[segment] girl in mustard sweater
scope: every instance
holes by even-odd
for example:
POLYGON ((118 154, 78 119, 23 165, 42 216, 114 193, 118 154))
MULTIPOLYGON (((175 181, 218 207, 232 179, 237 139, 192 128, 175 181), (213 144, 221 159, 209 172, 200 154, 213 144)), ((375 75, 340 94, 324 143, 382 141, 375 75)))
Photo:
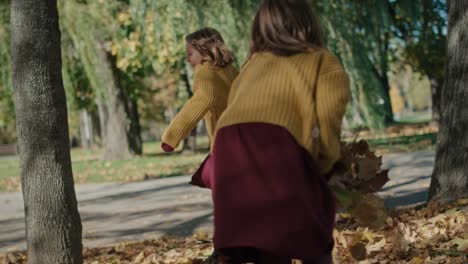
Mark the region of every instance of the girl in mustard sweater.
MULTIPOLYGON (((233 54, 226 45, 221 35, 217 30, 210 28, 204 28, 190 34, 186 38, 186 42, 187 60, 194 69, 194 82, 193 86, 194 94, 183 107, 166 130, 162 138, 162 149, 167 152, 172 152, 179 144, 196 126, 201 119, 204 118, 210 140, 211 139, 217 122, 227 103, 227 99, 230 87, 238 72, 233 66, 234 58, 233 54)), ((194 179, 194 184, 205 186, 209 186, 209 183, 200 182, 199 174, 194 179)))
POLYGON ((215 227, 214 247, 222 256, 223 263, 291 263, 291 259, 299 259, 306 263, 332 263, 333 232, 335 218, 335 199, 327 184, 329 174, 333 166, 340 157, 340 144, 341 124, 350 95, 348 77, 339 60, 324 47, 320 26, 307 0, 263 0, 254 20, 251 37, 251 55, 231 87, 227 107, 217 123, 213 151, 202 174, 214 175, 212 186, 215 227))

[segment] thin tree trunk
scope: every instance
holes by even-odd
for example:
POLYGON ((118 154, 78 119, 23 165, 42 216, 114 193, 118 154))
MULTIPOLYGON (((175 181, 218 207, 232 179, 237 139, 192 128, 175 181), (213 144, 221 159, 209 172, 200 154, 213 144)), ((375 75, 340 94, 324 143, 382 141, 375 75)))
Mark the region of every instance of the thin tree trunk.
POLYGON ((98 97, 97 103, 99 120, 100 130, 100 142, 101 146, 105 146, 106 138, 106 130, 108 119, 108 113, 107 106, 104 102, 104 100, 102 97, 98 97))
POLYGON ((468 156, 467 152, 468 146, 468 71, 468 32, 466 29, 468 26, 468 1, 464 0, 453 0, 448 2, 449 6, 448 39, 448 59, 446 69, 446 73, 441 100, 441 108, 440 125, 434 170, 429 191, 429 199, 447 201, 468 196, 468 156))
POLYGON ((390 85, 387 73, 385 72, 380 79, 382 87, 383 87, 384 102, 385 112, 385 117, 384 121, 386 126, 388 126, 394 123, 393 109, 392 109, 390 93, 390 85))
POLYGON ((97 109, 93 109, 93 111, 89 112, 90 120, 91 118, 92 130, 93 146, 95 145, 99 145, 101 140, 101 128, 99 116, 97 109))
POLYGON ((83 109, 81 112, 81 122, 80 129, 81 143, 81 147, 86 150, 90 150, 94 143, 93 136, 93 127, 91 117, 87 110, 83 109))
POLYGON ((129 115, 130 121, 130 127, 128 133, 129 146, 133 154, 137 155, 141 155, 143 150, 143 144, 141 134, 141 127, 139 121, 139 116, 137 100, 135 99, 128 99, 128 106, 126 110, 128 117, 129 115))
POLYGON ((56 0, 13 0, 11 4, 11 47, 13 80, 15 96, 15 104, 22 187, 25 209, 28 263, 33 264, 78 264, 83 262, 82 253, 81 234, 82 230, 75 192, 71 165, 66 100, 61 71, 62 66, 57 4, 56 0))
POLYGON ((391 103, 390 94, 390 85, 387 72, 386 73, 386 69, 383 69, 381 74, 377 69, 371 62, 371 65, 372 71, 380 83, 381 89, 382 89, 381 96, 384 97, 380 99, 382 100, 381 104, 383 108, 384 122, 384 126, 388 126, 394 123, 393 111, 391 103))
POLYGON ((441 111, 440 107, 441 93, 443 81, 442 80, 438 80, 435 78, 429 77, 431 89, 432 99, 432 121, 436 123, 440 122, 440 111, 441 111))
MULTIPOLYGON (((197 151, 196 139, 197 137, 197 128, 195 127, 190 133, 188 137, 184 139, 183 151, 192 153, 197 151)), ((188 74, 185 72, 182 77, 185 83, 186 90, 190 99, 193 95, 193 92, 191 88, 190 83, 188 79, 188 74)))

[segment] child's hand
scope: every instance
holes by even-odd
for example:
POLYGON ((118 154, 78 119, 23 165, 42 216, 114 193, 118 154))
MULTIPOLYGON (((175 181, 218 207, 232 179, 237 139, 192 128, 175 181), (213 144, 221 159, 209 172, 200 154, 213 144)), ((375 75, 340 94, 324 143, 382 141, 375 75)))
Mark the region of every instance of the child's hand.
POLYGON ((174 148, 167 144, 163 142, 162 141, 161 148, 162 148, 164 152, 173 152, 174 150, 174 148))

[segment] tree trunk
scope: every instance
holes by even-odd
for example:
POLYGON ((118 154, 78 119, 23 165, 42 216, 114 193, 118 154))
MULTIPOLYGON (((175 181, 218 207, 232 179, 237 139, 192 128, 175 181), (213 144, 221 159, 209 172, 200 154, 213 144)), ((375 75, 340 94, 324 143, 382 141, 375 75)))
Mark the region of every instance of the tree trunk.
POLYGON ((90 150, 94 143, 93 131, 93 127, 92 120, 90 115, 86 109, 81 110, 81 122, 80 129, 81 143, 81 147, 86 150, 90 150))
POLYGON ((99 48, 101 60, 103 64, 102 71, 103 77, 110 80, 105 90, 107 97, 106 107, 108 116, 105 126, 105 150, 103 160, 119 160, 131 158, 134 155, 138 155, 142 153, 140 128, 138 116, 138 112, 136 109, 136 102, 131 102, 125 89, 122 88, 119 78, 119 73, 116 67, 115 59, 110 53, 106 51, 103 45, 100 45, 99 48))
POLYGON ((197 137, 197 128, 194 128, 190 133, 188 137, 184 139, 183 152, 189 153, 193 153, 197 151, 196 139, 197 137))
MULTIPOLYGON (((197 135, 197 128, 195 127, 191 132, 188 137, 184 139, 183 152, 188 152, 193 153, 197 151, 196 141, 197 135)), ((191 88, 190 82, 188 79, 188 74, 185 72, 182 77, 185 83, 186 90, 190 99, 193 95, 193 92, 191 88)))
POLYGON ((383 99, 384 103, 383 106, 385 109, 384 114, 385 112, 385 115, 384 122, 386 126, 391 126, 394 122, 393 109, 392 109, 390 93, 390 85, 387 73, 385 71, 380 78, 380 80, 383 90, 383 94, 384 98, 383 99))
POLYGON ((100 144, 101 140, 101 127, 100 123, 99 116, 97 109, 93 109, 89 114, 91 120, 92 132, 92 138, 93 146, 97 144, 98 145, 100 144))
POLYGON ((11 2, 11 47, 13 80, 15 96, 15 102, 22 188, 25 208, 28 263, 35 264, 57 263, 70 264, 82 263, 81 224, 78 212, 71 165, 66 100, 61 72, 62 68, 60 34, 56 0, 15 0, 11 2))
POLYGON ((448 41, 448 60, 446 68, 446 72, 441 100, 441 108, 440 125, 434 170, 429 191, 429 198, 432 200, 438 200, 447 201, 468 196, 468 157, 467 153, 468 145, 468 104, 468 32, 466 29, 468 26, 468 1, 464 0, 453 0, 449 2, 448 41))
POLYGON ((440 106, 441 94, 443 80, 438 80, 437 79, 430 76, 429 76, 432 98, 432 121, 436 123, 440 121, 440 106))
MULTIPOLYGON (((388 77, 387 70, 386 66, 381 72, 373 65, 372 66, 372 71, 379 82, 382 90, 381 93, 382 98, 379 98, 381 102, 377 102, 383 107, 382 112, 383 116, 384 126, 388 126, 393 124, 394 122, 393 110, 392 108, 390 94, 390 83, 388 77)), ((372 64, 370 61, 368 62, 372 64)))
POLYGON ((132 153, 137 155, 141 155, 142 153, 143 144, 141 134, 141 127, 139 121, 139 116, 137 100, 135 99, 128 99, 128 106, 126 109, 127 115, 129 116, 130 120, 130 127, 128 131, 129 146, 132 151, 132 153))
POLYGON ((105 146, 106 138, 106 130, 108 119, 108 113, 107 106, 104 102, 104 100, 102 97, 98 97, 97 104, 99 120, 100 132, 100 142, 101 146, 105 146))

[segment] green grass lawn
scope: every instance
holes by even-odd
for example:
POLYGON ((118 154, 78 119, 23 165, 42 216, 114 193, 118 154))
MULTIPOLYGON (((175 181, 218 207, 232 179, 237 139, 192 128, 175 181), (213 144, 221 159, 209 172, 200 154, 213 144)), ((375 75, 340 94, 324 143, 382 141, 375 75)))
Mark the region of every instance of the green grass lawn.
MULTIPOLYGON (((197 141, 198 147, 204 149, 204 151, 192 154, 176 153, 171 154, 163 153, 160 149, 160 142, 148 142, 144 144, 144 154, 133 159, 109 162, 99 160, 102 155, 102 150, 98 149, 91 150, 75 149, 71 149, 72 164, 75 183, 125 182, 191 174, 196 170, 207 154, 208 148, 208 138, 201 137, 197 141)), ((375 139, 368 139, 371 149, 376 149, 378 154, 383 154, 391 152, 401 152, 432 148, 436 140, 436 133, 429 133, 420 135, 375 139)), ((19 171, 19 162, 17 157, 0 157, 0 192, 11 191, 18 191, 20 188, 19 171)))
POLYGON ((403 117, 397 122, 399 123, 406 124, 423 123, 430 122, 432 119, 432 114, 430 113, 415 113, 415 114, 403 117))
MULTIPOLYGON (((160 149, 160 142, 149 142, 144 144, 144 154, 133 159, 108 162, 100 160, 103 151, 99 149, 88 150, 76 149, 71 149, 72 164, 75 183, 123 182, 134 181, 165 177, 191 174, 196 170, 207 154, 208 139, 203 137, 197 140, 197 145, 205 150, 194 154, 175 153, 171 154, 163 153, 160 149)), ((0 192, 19 190, 20 185, 19 174, 19 162, 18 157, 0 157, 0 192)))

